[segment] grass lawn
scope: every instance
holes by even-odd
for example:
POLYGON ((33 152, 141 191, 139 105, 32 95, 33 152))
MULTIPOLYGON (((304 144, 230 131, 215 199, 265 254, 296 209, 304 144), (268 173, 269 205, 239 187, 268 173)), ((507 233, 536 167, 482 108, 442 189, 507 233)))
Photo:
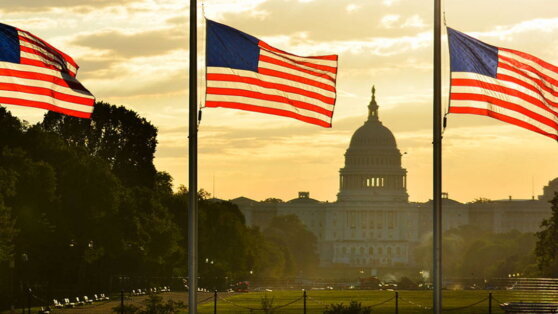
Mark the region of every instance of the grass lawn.
MULTIPOLYGON (((326 305, 337 303, 349 304, 351 300, 361 302, 363 306, 373 306, 373 313, 395 313, 395 292, 388 291, 352 290, 316 291, 312 290, 307 292, 307 313, 322 313, 326 305), (384 304, 376 305, 385 301, 384 304)), ((217 308, 217 313, 263 313, 261 300, 265 297, 273 298, 273 307, 284 305, 298 299, 299 300, 287 306, 277 309, 274 313, 303 313, 302 291, 274 291, 272 292, 254 292, 232 295, 221 294, 217 308)), ((452 313, 488 313, 488 291, 478 290, 468 290, 466 291, 443 291, 443 310, 452 313), (459 309, 485 299, 487 299, 471 307, 459 309)), ((431 313, 432 297, 432 291, 399 291, 399 313, 431 313)), ((498 301, 506 302, 513 297, 509 291, 496 291, 492 294, 497 300, 493 300, 492 313, 505 313, 498 307, 498 301)), ((197 312, 206 314, 213 313, 213 301, 199 306, 197 312)))
MULTIPOLYGON (((272 312, 276 314, 285 313, 303 313, 303 291, 289 291, 256 292, 244 293, 219 293, 217 308, 217 313, 246 313, 263 314, 262 307, 262 298, 274 299, 272 305, 276 310, 272 312)), ((395 313, 395 292, 391 291, 357 290, 335 290, 331 291, 311 290, 307 292, 307 313, 322 313, 327 305, 342 303, 347 305, 353 300, 359 302, 364 306, 372 306, 372 313, 395 313)), ((449 291, 443 291, 443 308, 445 313, 484 314, 488 312, 488 290, 469 290, 449 291)), ((493 294, 492 313, 504 313, 497 304, 502 302, 519 301, 537 301, 558 303, 558 296, 548 291, 517 291, 495 290, 493 294)), ((399 292, 399 313, 431 313, 432 291, 413 291, 405 290, 399 292)), ((109 302, 80 307, 53 311, 53 313, 74 314, 97 313, 101 314, 112 313, 112 308, 118 306, 120 300, 114 299, 109 302)), ((212 314, 214 308, 213 293, 198 293, 198 313, 203 314, 212 314)), ((187 303, 188 296, 186 292, 171 292, 159 294, 166 300, 171 299, 187 303)), ((141 306, 146 296, 126 298, 125 303, 141 306)), ((1 314, 10 313, 4 312, 0 311, 1 314)), ((35 308, 33 313, 37 312, 35 308)), ((180 313, 188 313, 184 311, 180 313)))

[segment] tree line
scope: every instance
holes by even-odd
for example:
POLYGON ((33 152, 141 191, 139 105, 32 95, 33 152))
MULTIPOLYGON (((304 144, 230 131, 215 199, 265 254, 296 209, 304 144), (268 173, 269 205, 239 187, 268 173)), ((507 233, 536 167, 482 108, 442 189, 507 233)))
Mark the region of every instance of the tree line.
MULTIPOLYGON (((541 231, 534 233, 523 233, 516 231, 512 231, 505 233, 495 233, 485 230, 473 225, 468 225, 448 230, 443 235, 443 268, 444 276, 451 278, 472 279, 480 280, 493 278, 526 277, 558 277, 558 194, 550 201, 551 207, 551 216, 541 222, 541 231)), ((428 271, 431 267, 432 240, 431 235, 424 239, 415 251, 415 256, 419 265, 428 271)))
MULTIPOLYGON (((0 107, 0 303, 3 307, 20 298, 28 288, 43 297, 88 294, 126 286, 162 285, 172 277, 180 284, 187 273, 187 200, 189 191, 183 186, 173 189, 172 176, 157 170, 153 162, 157 144, 157 128, 132 110, 99 101, 90 121, 48 112, 40 123, 31 125, 15 117, 6 108, 0 107)), ((223 289, 235 282, 243 280, 288 278, 307 268, 317 260, 316 239, 296 217, 279 217, 264 231, 246 225, 244 217, 236 205, 229 202, 210 199, 208 193, 199 191, 199 264, 200 286, 223 289), (297 238, 284 234, 299 234, 297 238), (302 246, 306 249, 302 252, 296 251, 302 246)))

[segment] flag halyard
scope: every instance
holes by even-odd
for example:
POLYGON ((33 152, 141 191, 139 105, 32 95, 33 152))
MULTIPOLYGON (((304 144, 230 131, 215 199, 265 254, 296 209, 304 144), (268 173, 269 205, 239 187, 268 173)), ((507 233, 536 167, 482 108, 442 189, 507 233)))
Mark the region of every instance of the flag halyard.
POLYGON ((450 50, 451 84, 450 104, 449 113, 462 113, 484 115, 531 130, 549 137, 558 140, 558 68, 534 56, 520 51, 492 46, 448 27, 448 35, 450 50))
POLYGON ((220 107, 238 109, 283 116, 330 128, 336 99, 337 55, 302 57, 280 50, 252 36, 225 25, 207 19, 206 72, 206 107, 220 107))

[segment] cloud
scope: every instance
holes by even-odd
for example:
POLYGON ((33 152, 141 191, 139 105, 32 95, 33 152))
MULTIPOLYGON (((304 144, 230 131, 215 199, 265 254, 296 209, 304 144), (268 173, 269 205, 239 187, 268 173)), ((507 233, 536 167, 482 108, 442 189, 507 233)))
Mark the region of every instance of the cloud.
POLYGON ((388 29, 394 28, 396 23, 400 20, 400 15, 392 14, 384 16, 380 19, 380 23, 381 27, 388 29))
POLYGON ((79 62, 80 67, 79 72, 79 78, 93 78, 114 77, 122 73, 113 67, 124 60, 114 59, 81 59, 79 62))
POLYGON ((409 19, 418 19, 427 20, 431 12, 419 1, 408 0, 394 1, 387 7, 379 1, 364 1, 346 0, 301 2, 293 0, 264 1, 254 9, 266 13, 254 16, 238 13, 231 13, 223 14, 221 21, 251 34, 259 38, 267 36, 287 35, 289 36, 302 30, 308 33, 308 38, 317 41, 335 41, 368 39, 381 34, 382 37, 396 37, 404 34, 409 35, 408 31, 400 27, 396 27, 389 29, 382 27, 381 20, 385 15, 399 15, 403 23, 409 19), (324 23, 324 21, 335 21, 335 23, 324 23))
POLYGON ((128 73, 128 75, 122 77, 117 80, 107 82, 107 84, 101 85, 96 88, 98 95, 104 98, 107 97, 113 98, 132 97, 139 97, 169 94, 179 92, 186 92, 185 86, 187 86, 187 77, 186 73, 176 73, 158 77, 147 77, 144 79, 140 79, 143 75, 140 73, 128 73))
POLYGON ((107 31, 85 35, 81 35, 72 41, 72 44, 92 48, 98 50, 103 50, 115 55, 128 58, 133 57, 161 55, 174 50, 181 49, 187 49, 187 37, 184 30, 170 28, 166 29, 151 30, 130 34, 115 30, 107 31))
POLYGON ((0 0, 0 10, 12 12, 17 11, 49 11, 58 8, 73 8, 77 7, 92 8, 90 9, 111 6, 120 6, 144 1, 142 0, 38 0, 0 0))

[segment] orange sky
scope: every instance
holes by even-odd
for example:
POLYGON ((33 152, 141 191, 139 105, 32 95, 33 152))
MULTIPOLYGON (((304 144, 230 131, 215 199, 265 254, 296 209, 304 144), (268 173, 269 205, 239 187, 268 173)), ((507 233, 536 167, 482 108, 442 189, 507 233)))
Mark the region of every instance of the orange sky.
MULTIPOLYGON (((403 158, 403 165, 408 171, 408 188, 411 201, 424 201, 431 197, 432 85, 432 1, 402 0, 208 0, 203 2, 206 16, 249 33, 283 50, 302 55, 339 53, 338 97, 332 129, 326 129, 289 119, 253 113, 223 109, 205 109, 199 135, 199 186, 225 199, 243 195, 257 200, 275 196, 286 200, 296 197, 298 191, 309 191, 315 199, 335 201, 338 188, 338 172, 352 132, 364 122, 372 84, 376 85, 381 120, 395 133, 400 150, 407 153, 403 158)), ((0 0, 3 22, 31 31, 74 57, 81 67, 78 77, 99 99, 136 110, 159 128, 159 144, 156 161, 157 169, 169 172, 175 179, 175 185, 187 183, 188 8, 184 6, 187 1, 169 0, 0 0)), ((546 137, 485 117, 451 115, 444 135, 443 190, 458 201, 470 201, 476 198, 528 198, 541 194, 542 186, 558 175, 558 145, 546 137)), ((551 63, 558 64, 558 7, 554 1, 530 0, 453 0, 443 3, 448 25, 495 45, 529 52, 551 63)), ((40 120, 43 114, 41 110, 9 106, 10 110, 20 117, 33 122, 40 120)), ((447 84, 447 48, 444 40, 444 84, 447 84)), ((447 85, 443 98, 447 105, 447 85)))

